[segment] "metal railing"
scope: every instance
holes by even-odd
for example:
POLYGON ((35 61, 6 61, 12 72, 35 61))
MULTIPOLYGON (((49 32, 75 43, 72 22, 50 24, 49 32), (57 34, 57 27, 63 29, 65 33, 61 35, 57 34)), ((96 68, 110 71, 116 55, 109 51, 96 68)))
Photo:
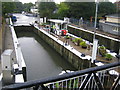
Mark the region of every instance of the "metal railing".
POLYGON ((43 90, 46 89, 51 90, 51 89, 53 90, 57 88, 62 88, 62 89, 66 88, 70 89, 69 88, 73 89, 77 88, 81 88, 79 89, 82 90, 86 88, 95 88, 91 90, 98 89, 106 90, 104 89, 108 88, 112 90, 117 90, 114 88, 116 88, 120 87, 119 82, 120 78, 120 74, 119 73, 115 73, 111 75, 110 72, 111 70, 115 70, 119 68, 120 64, 120 62, 114 62, 116 63, 107 64, 102 66, 89 68, 89 69, 82 70, 71 73, 69 73, 61 75, 54 77, 52 77, 44 79, 32 81, 24 82, 26 83, 15 84, 7 86, 2 87, 2 90, 14 90, 30 88, 30 90, 32 89, 33 90, 41 90, 42 87, 43 90))

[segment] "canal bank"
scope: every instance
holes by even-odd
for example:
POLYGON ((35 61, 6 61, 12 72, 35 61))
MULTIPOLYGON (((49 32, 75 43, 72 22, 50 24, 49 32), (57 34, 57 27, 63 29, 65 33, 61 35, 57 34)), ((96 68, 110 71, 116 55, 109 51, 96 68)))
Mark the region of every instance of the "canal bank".
MULTIPOLYGON (((91 53, 90 55, 92 48, 89 50, 81 49, 81 47, 77 47, 74 45, 72 44, 74 43, 69 41, 69 45, 65 43, 64 38, 65 37, 53 35, 52 33, 48 32, 44 29, 42 28, 38 28, 37 24, 34 28, 33 26, 27 28, 27 29, 25 29, 26 27, 25 26, 21 28, 21 26, 14 27, 16 28, 16 30, 20 31, 24 30, 32 32, 33 31, 41 38, 49 45, 64 58, 68 61, 76 68, 79 70, 85 69, 91 67, 91 53), (64 39, 63 41, 62 39, 63 39, 64 39)), ((106 58, 101 58, 98 54, 97 59, 96 61, 95 59, 95 64, 92 64, 92 66, 98 65, 96 66, 103 65, 109 63, 116 62, 117 59, 115 58, 112 59, 114 60, 108 61, 104 59, 106 58)), ((114 54, 114 58, 115 57, 116 53, 109 53, 112 55, 114 54)), ((108 52, 110 51, 108 50, 107 50, 108 52)))
POLYGON ((19 46, 18 48, 19 44, 18 42, 17 44, 16 34, 15 34, 13 25, 11 20, 11 18, 9 22, 9 19, 6 19, 6 23, 4 23, 1 33, 2 33, 1 35, 2 39, 0 40, 2 40, 0 44, 2 45, 0 45, 2 49, 1 50, 2 54, 1 52, 0 68, 0 89, 3 85, 7 85, 15 83, 20 83, 26 81, 26 69, 25 64, 24 62, 24 67, 22 67, 22 70, 20 67, 21 65, 19 64, 21 60, 22 66, 23 66, 23 59, 21 58, 22 54, 21 54, 19 46))
MULTIPOLYGON (((120 37, 119 35, 118 38, 118 39, 105 35, 98 33, 96 33, 96 39, 100 40, 99 41, 99 45, 104 45, 107 49, 117 52, 115 53, 119 53, 120 45, 120 39, 119 41, 120 37)), ((74 25, 68 25, 68 32, 72 34, 82 38, 91 42, 93 42, 93 38, 94 32, 87 30, 84 29, 74 25)))
MULTIPOLYGON (((82 56, 82 54, 69 45, 67 45, 63 42, 49 33, 44 30, 39 28, 38 28, 36 25, 34 29, 33 27, 33 31, 48 44, 55 50, 64 58, 68 61, 75 67, 80 70, 85 69, 90 67, 90 65, 95 66, 96 63, 94 64, 91 63, 90 58, 89 56, 82 57, 81 54, 82 56)), ((110 82, 109 80, 109 86, 110 84, 111 80, 110 82)))
MULTIPOLYGON (((24 29, 27 27, 23 26, 16 26, 13 28, 16 28, 14 29, 18 31, 16 32, 20 32, 24 30, 25 32, 28 31, 32 32, 33 31, 43 40, 50 46, 58 53, 70 63, 76 68, 79 70, 80 70, 84 69, 89 68, 89 67, 91 63, 90 58, 92 57, 88 56, 82 57, 81 55, 83 54, 81 53, 80 52, 76 50, 72 47, 69 45, 65 45, 65 43, 64 43, 60 40, 47 32, 43 30, 38 28, 39 27, 34 26, 36 27, 31 27, 33 26, 26 28, 28 29, 24 29)), ((95 66, 95 64, 92 64, 92 66, 95 66)))
MULTIPOLYGON (((72 66, 69 62, 62 57, 52 48, 44 41, 37 35, 31 30, 32 31, 29 31, 23 27, 22 26, 23 30, 19 30, 18 28, 16 29, 15 27, 19 43, 20 43, 20 47, 21 47, 24 58, 26 63, 27 73, 27 81, 36 80, 44 78, 49 77, 60 75, 64 72, 71 71, 69 72, 74 71, 78 70, 72 66)), ((29 27, 29 28, 33 29, 30 27, 29 27)))
POLYGON ((85 69, 90 67, 90 65, 95 66, 95 64, 91 63, 91 57, 87 55, 88 56, 83 57, 82 54, 83 53, 81 53, 69 45, 67 45, 63 42, 49 33, 43 30, 38 28, 39 27, 34 26, 36 27, 32 30, 38 35, 39 35, 40 39, 41 38, 46 42, 55 50, 64 58, 69 62, 76 68, 79 70, 85 69))

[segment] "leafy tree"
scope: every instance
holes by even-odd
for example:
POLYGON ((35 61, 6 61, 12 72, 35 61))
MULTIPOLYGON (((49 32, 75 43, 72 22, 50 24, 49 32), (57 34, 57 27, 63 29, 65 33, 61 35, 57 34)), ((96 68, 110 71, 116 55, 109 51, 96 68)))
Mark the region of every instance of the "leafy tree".
MULTIPOLYGON (((66 0, 66 2, 62 2, 59 6, 58 9, 58 15, 62 16, 63 17, 68 16, 66 17, 71 17, 79 19, 80 17, 84 17, 82 18, 89 20, 92 15, 94 18, 95 14, 95 4, 96 6, 95 2, 67 2, 69 0, 66 0)), ((105 15, 108 14, 116 13, 115 5, 113 3, 109 2, 101 2, 99 3, 98 12, 98 16, 100 17, 105 15)))
POLYGON ((101 16, 103 16, 107 14, 111 14, 116 13, 116 8, 114 4, 110 2, 100 2, 99 5, 98 15, 101 16))
POLYGON ((15 11, 13 10, 17 7, 15 7, 15 3, 13 2, 2 2, 2 14, 5 15, 7 13, 11 13, 15 11))
POLYGON ((14 2, 16 7, 14 10, 14 12, 22 12, 24 8, 24 7, 22 3, 18 1, 19 2, 14 2))
POLYGON ((58 10, 60 11, 57 13, 62 13, 63 16, 72 17, 80 19, 78 18, 83 17, 85 17, 83 18, 88 19, 92 16, 94 16, 95 8, 95 3, 93 2, 65 2, 60 5, 58 10), (64 6, 66 7, 63 7, 64 6))
POLYGON ((64 4, 63 2, 59 4, 58 7, 58 12, 57 12, 60 18, 61 17, 66 17, 69 9, 69 7, 65 2, 64 4))
POLYGON ((38 10, 39 9, 40 16, 43 17, 51 18, 52 16, 53 14, 54 16, 54 11, 56 10, 56 6, 55 2, 40 2, 38 8, 39 6, 38 10))
POLYGON ((29 12, 30 12, 30 8, 35 5, 32 3, 24 3, 24 6, 23 4, 24 11, 29 12))

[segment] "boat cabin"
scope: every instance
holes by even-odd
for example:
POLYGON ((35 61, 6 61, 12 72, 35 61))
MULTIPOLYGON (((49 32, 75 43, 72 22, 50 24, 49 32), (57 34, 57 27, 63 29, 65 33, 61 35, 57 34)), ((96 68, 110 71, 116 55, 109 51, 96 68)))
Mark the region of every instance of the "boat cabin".
POLYGON ((48 20, 50 23, 51 28, 51 32, 52 32, 58 35, 66 35, 68 31, 67 28, 67 24, 69 23, 63 20, 55 19, 50 19, 48 20))

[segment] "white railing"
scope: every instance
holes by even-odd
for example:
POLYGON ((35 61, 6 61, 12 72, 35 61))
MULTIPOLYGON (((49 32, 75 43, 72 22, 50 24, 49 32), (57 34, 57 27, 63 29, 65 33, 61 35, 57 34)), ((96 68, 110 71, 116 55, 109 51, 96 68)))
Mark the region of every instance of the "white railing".
POLYGON ((15 65, 17 63, 19 67, 18 69, 21 71, 22 71, 22 68, 25 67, 26 67, 26 66, 23 56, 20 45, 17 38, 13 25, 11 18, 10 19, 10 28, 12 35, 13 42, 15 57, 16 55, 15 65))
MULTIPOLYGON (((89 74, 84 74, 86 75, 79 76, 72 78, 66 79, 59 81, 46 84, 43 85, 49 88, 49 89, 52 88, 54 90, 58 89, 59 88, 64 89, 62 90, 66 89, 75 90, 75 88, 78 89, 78 88, 81 89, 83 84, 84 83, 86 78, 88 75, 89 74)), ((104 87, 105 88, 107 89, 109 87, 110 88, 109 84, 110 85, 111 82, 111 86, 112 85, 114 81, 115 81, 117 77, 114 77, 120 75, 117 73, 116 75, 116 72, 113 72, 112 76, 110 73, 110 72, 112 69, 108 70, 106 70, 97 72, 96 74, 99 78, 100 81, 104 87), (113 77, 113 81, 111 80, 113 77)), ((89 89, 95 90, 100 88, 98 86, 96 83, 95 78, 93 74, 92 73, 89 79, 88 77, 88 80, 84 88, 89 89)), ((120 82, 117 84, 120 85, 120 82)))

